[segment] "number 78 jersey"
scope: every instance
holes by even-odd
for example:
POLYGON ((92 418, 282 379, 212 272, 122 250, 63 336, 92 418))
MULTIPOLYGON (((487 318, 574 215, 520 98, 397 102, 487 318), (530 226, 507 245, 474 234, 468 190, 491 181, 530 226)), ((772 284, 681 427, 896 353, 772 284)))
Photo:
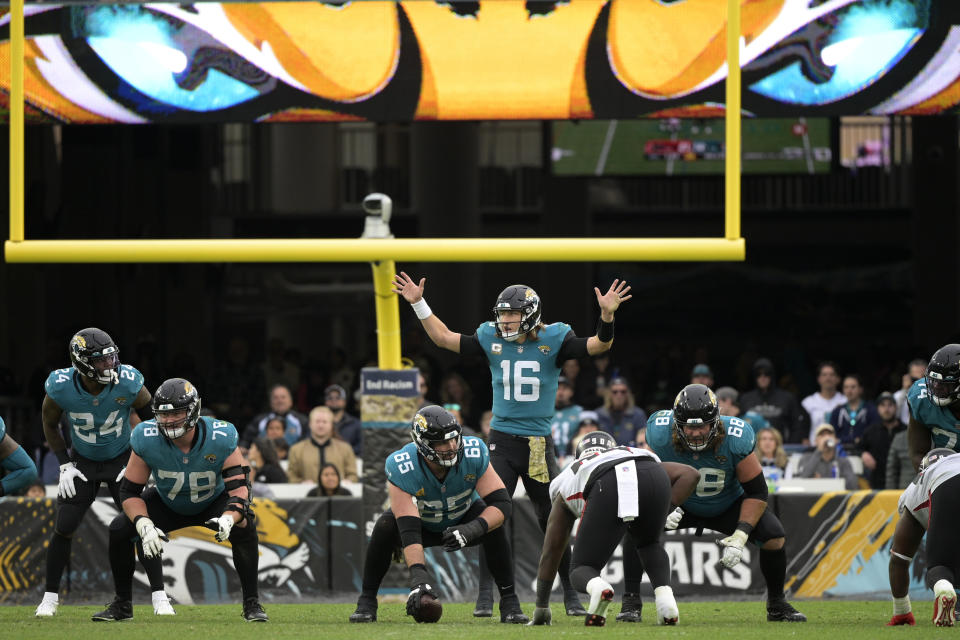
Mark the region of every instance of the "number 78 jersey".
POLYGON ((231 423, 204 416, 198 419, 196 440, 190 451, 185 453, 161 434, 154 420, 142 422, 132 432, 131 445, 135 453, 143 459, 150 469, 162 501, 175 512, 184 515, 193 515, 201 512, 225 490, 222 472, 225 460, 237 448, 238 436, 236 429, 231 423))
POLYGON ((484 442, 475 437, 463 437, 464 455, 458 464, 450 468, 445 478, 441 481, 433 473, 419 454, 416 445, 412 442, 387 457, 385 467, 388 481, 415 498, 423 528, 428 531, 441 532, 448 527, 459 523, 464 514, 479 496, 475 490, 478 480, 486 472, 489 465, 489 452, 484 442))
POLYGON ((663 461, 683 463, 697 468, 701 475, 700 480, 695 491, 681 507, 695 515, 707 517, 718 515, 726 511, 744 492, 736 474, 736 465, 754 452, 755 438, 752 426, 737 417, 721 416, 725 436, 715 451, 713 445, 699 452, 694 452, 685 448, 678 453, 673 443, 674 419, 672 410, 664 410, 653 414, 647 421, 646 442, 663 461))

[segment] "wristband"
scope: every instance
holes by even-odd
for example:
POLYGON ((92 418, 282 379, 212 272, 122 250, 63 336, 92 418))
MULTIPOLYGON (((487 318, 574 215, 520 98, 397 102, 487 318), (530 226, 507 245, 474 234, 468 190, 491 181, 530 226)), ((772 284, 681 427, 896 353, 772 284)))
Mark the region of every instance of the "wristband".
POLYGON ((541 608, 549 607, 550 596, 553 584, 553 580, 544 580, 538 578, 536 589, 536 607, 541 608))
POLYGON ((742 531, 749 536, 753 530, 754 526, 744 521, 739 521, 736 528, 737 530, 742 531))
POLYGON ((601 317, 598 323, 597 332, 597 339, 604 343, 612 341, 614 337, 614 322, 604 322, 601 317))
POLYGON ((423 320, 427 318, 432 315, 432 311, 429 306, 423 297, 420 300, 414 303, 410 303, 413 309, 419 320, 423 320))

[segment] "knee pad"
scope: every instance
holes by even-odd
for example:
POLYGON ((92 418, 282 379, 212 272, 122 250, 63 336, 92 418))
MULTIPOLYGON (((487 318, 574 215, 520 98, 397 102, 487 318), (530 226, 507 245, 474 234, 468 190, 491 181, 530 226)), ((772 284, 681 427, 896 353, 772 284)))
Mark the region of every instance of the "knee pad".
POLYGON ((68 503, 60 503, 57 508, 55 519, 54 532, 66 538, 71 538, 78 528, 89 506, 90 505, 80 505, 68 503))
POLYGON ((378 518, 371 533, 371 540, 376 539, 381 541, 386 540, 391 540, 395 539, 399 545, 399 531, 395 517, 391 511, 386 511, 378 518))
POLYGON ((255 526, 251 524, 247 524, 247 526, 234 526, 231 530, 229 538, 230 542, 244 542, 253 541, 255 544, 258 543, 258 534, 255 526))
POLYGON ((108 529, 111 537, 121 537, 133 538, 137 535, 135 526, 133 524, 125 514, 121 513, 114 518, 110 523, 108 529))

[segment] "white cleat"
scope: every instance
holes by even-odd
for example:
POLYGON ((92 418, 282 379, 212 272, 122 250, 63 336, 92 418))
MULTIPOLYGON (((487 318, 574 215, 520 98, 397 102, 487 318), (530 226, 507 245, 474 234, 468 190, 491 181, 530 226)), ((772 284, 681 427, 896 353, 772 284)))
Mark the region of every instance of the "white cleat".
POLYGON ((155 615, 171 616, 176 614, 166 593, 165 592, 161 592, 152 597, 152 601, 155 615))
POLYGON ((934 586, 934 593, 935 597, 932 622, 937 626, 953 627, 955 622, 955 608, 957 600, 956 593, 952 584, 947 580, 941 579, 934 586))
POLYGON ((586 587, 587 594, 591 597, 587 610, 587 615, 585 619, 585 626, 605 626, 606 612, 614 597, 614 591, 611 585, 598 576, 590 580, 586 587))
POLYGON ((677 625, 679 618, 679 611, 671 587, 667 586, 661 586, 654 590, 655 595, 657 618, 658 624, 663 625, 677 625))
POLYGON ((35 613, 35 617, 52 617, 56 614, 58 607, 58 600, 49 599, 45 596, 41 603, 38 606, 35 613))

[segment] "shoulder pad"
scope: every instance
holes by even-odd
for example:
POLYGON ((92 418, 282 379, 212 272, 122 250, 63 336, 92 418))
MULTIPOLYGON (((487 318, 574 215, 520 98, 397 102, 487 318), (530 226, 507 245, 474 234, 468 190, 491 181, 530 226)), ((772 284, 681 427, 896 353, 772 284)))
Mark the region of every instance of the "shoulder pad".
POLYGON ((68 388, 72 383, 74 370, 71 366, 67 368, 59 369, 50 372, 47 377, 44 384, 45 391, 50 397, 55 399, 61 390, 68 388))
MULTIPOLYGON (((120 383, 126 388, 136 393, 144 386, 144 375, 131 365, 121 364, 120 368, 121 372, 120 379, 120 383)), ((131 403, 134 401, 131 398, 131 403)))
POLYGON ((720 416, 725 429, 725 440, 732 453, 744 457, 750 454, 755 448, 755 434, 753 429, 748 422, 736 417, 720 416))
POLYGON ((239 438, 237 430, 233 424, 224 420, 218 420, 204 415, 201 419, 207 426, 207 436, 212 444, 223 450, 228 456, 237 447, 239 438))

